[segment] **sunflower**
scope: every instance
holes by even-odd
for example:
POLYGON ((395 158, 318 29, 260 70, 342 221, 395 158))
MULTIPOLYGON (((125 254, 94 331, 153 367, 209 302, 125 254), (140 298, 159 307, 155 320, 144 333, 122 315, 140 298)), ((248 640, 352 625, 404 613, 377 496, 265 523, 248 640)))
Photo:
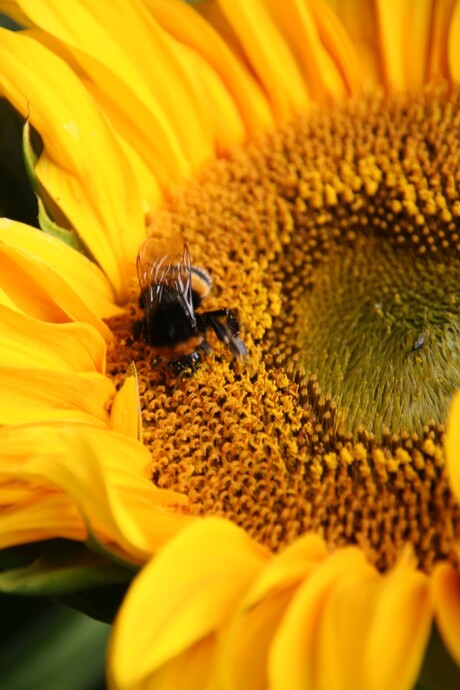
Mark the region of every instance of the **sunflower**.
POLYGON ((234 0, 185 4, 179 0, 119 0, 112 2, 23 0, 0 4, 28 30, 2 33, 2 93, 42 138, 40 151, 25 137, 26 156, 38 194, 42 232, 8 219, 0 227, 3 391, 1 546, 19 549, 36 542, 49 569, 49 545, 64 544, 78 578, 52 578, 46 593, 61 596, 91 588, 93 608, 103 583, 130 585, 116 618, 109 652, 108 677, 113 688, 409 689, 419 677, 439 688, 449 662, 454 684, 460 661, 460 445, 459 293, 460 4, 455 2, 374 2, 234 0), (140 317, 134 259, 144 236, 163 237, 184 236, 195 264, 209 269, 214 285, 205 309, 237 309, 248 357, 240 362, 210 333, 211 350, 194 374, 172 382, 167 366, 152 367, 152 350, 132 332, 140 317), (442 668, 430 669, 436 644, 449 650, 442 668))

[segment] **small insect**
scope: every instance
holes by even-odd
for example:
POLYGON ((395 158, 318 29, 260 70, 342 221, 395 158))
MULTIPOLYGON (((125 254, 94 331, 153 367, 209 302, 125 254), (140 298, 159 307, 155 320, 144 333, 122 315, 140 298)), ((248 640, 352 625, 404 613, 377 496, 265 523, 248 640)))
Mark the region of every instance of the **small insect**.
POLYGON ((175 253, 153 238, 147 238, 140 247, 137 259, 137 271, 141 291, 140 304, 144 311, 144 318, 135 325, 134 334, 136 338, 142 336, 159 362, 165 360, 174 374, 179 377, 198 368, 204 355, 212 351, 206 336, 209 329, 213 330, 219 340, 225 344, 236 357, 244 357, 247 353, 246 347, 239 336, 240 327, 236 310, 227 308, 205 312, 197 313, 204 299, 209 295, 212 285, 211 275, 204 269, 192 265, 188 246, 181 241, 182 252, 175 253))
POLYGON ((422 333, 417 339, 414 343, 412 347, 412 351, 416 351, 423 347, 428 338, 428 333, 422 333))

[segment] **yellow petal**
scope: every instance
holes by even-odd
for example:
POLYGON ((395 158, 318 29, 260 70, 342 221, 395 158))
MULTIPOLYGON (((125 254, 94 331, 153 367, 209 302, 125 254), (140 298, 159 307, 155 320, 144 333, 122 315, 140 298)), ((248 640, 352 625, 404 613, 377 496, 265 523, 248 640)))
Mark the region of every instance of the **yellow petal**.
MULTIPOLYGON (((372 690, 411 690, 419 674, 430 634, 432 618, 432 609, 429 590, 429 578, 402 563, 387 574, 379 577, 379 581, 374 584, 376 605, 370 617, 363 627, 363 631, 366 637, 365 652, 366 669, 365 686, 372 690), (385 649, 385 664, 381 667, 382 649, 385 649), (380 673, 376 674, 375 670, 380 664, 380 673)), ((353 611, 351 602, 349 616, 353 611)))
POLYGON ((0 445, 2 452, 0 463, 0 483, 6 487, 21 485, 24 490, 22 503, 9 503, 8 490, 0 492, 0 501, 9 518, 8 522, 0 521, 0 548, 36 539, 65 536, 72 530, 85 540, 89 533, 125 560, 142 563, 192 519, 176 509, 186 504, 186 498, 171 491, 157 489, 147 477, 146 469, 150 461, 149 454, 141 444, 126 436, 94 426, 69 424, 37 424, 4 427, 0 432, 0 445), (62 507, 62 501, 55 502, 56 494, 64 496, 74 509, 67 508, 63 513, 71 521, 61 525, 55 506, 62 507), (39 533, 31 518, 34 514, 33 503, 42 517, 39 533))
POLYGON ((457 2, 454 8, 448 33, 448 65, 451 78, 456 82, 460 81, 460 3, 457 2))
POLYGON ((444 642, 452 656, 458 665, 460 665, 460 573, 449 564, 445 563, 441 563, 436 568, 432 577, 432 585, 433 597, 436 619, 444 642))
MULTIPOLYGON (((279 628, 271 649, 268 673, 273 689, 278 690, 288 687, 292 690, 324 690, 321 678, 324 662, 328 667, 330 662, 323 659, 324 650, 318 648, 317 640, 320 633, 321 618, 327 596, 335 581, 347 572, 360 573, 368 568, 363 555, 356 549, 343 549, 332 556, 320 567, 299 587, 279 628)), ((327 690, 336 690, 333 686, 327 690)))
POLYGON ((45 148, 35 168, 37 176, 54 202, 62 211, 104 271, 112 284, 119 299, 124 298, 128 277, 132 274, 137 248, 144 234, 144 218, 142 205, 134 177, 127 161, 108 126, 97 110, 94 102, 74 74, 65 63, 30 37, 14 32, 1 30, 2 70, 0 76, 0 88, 3 93, 21 113, 30 115, 30 121, 43 138, 45 148))
MULTIPOLYGON (((354 52, 358 55, 360 82, 365 89, 372 88, 383 81, 383 68, 381 64, 379 47, 379 37, 376 13, 375 2, 363 2, 359 0, 351 0, 347 3, 340 0, 325 0, 326 4, 331 7, 334 15, 338 17, 344 27, 352 43, 354 52)), ((310 6, 314 9, 315 3, 309 2, 310 6)))
POLYGON ((446 463, 446 467, 452 491, 459 502, 460 500, 460 392, 457 392, 453 399, 448 419, 445 443, 446 463))
POLYGON ((399 89, 420 87, 426 80, 429 55, 432 49, 433 4, 431 0, 376 0, 376 17, 382 68, 384 82, 386 86, 399 89))
POLYGON ((255 581, 245 596, 239 603, 227 630, 221 636, 219 647, 219 686, 224 690, 250 690, 269 687, 267 669, 271 643, 279 625, 299 584, 328 556, 324 541, 316 535, 306 535, 298 540, 270 562, 255 581))
POLYGON ((413 0, 406 3, 405 13, 403 19, 403 56, 404 63, 403 74, 406 88, 421 88, 427 79, 427 64, 432 50, 433 4, 433 0, 413 0))
MULTIPOLYGON (((2 549, 18 545, 56 538, 61 538, 85 541, 87 535, 85 526, 79 513, 74 504, 68 496, 52 491, 44 491, 42 487, 36 494, 30 486, 27 496, 22 502, 10 499, 8 488, 2 487, 0 538, 0 545, 2 549)), ((3 478, 0 471, 0 480, 3 484, 3 478)))
POLYGON ((398 0, 376 0, 375 2, 379 40, 380 58, 384 84, 389 87, 394 88, 404 88, 404 37, 403 33, 404 29, 403 20, 404 8, 403 3, 398 0))
MULTIPOLYGON (((270 0, 265 3, 277 27, 281 29, 285 38, 294 54, 301 69, 308 90, 312 98, 317 101, 325 101, 327 96, 337 98, 343 97, 347 90, 341 73, 343 68, 339 66, 333 56, 339 57, 345 51, 348 61, 348 69, 352 72, 353 68, 357 68, 357 62, 351 44, 344 31, 340 31, 338 22, 333 22, 332 13, 314 3, 310 5, 302 0, 291 0, 288 6, 275 0, 270 0), (318 17, 322 22, 322 27, 317 24, 318 17), (322 41, 327 38, 327 47, 322 41)), ((350 74, 348 81, 354 80, 350 74)))
MULTIPOLYGON (((266 98, 257 82, 239 61, 226 43, 223 36, 193 8, 180 0, 171 0, 166 3, 161 0, 144 0, 144 4, 167 32, 179 42, 188 46, 196 53, 202 55, 211 68, 218 74, 228 90, 236 105, 246 126, 247 133, 259 130, 266 130, 274 126, 273 117, 266 98)), ((201 10, 201 6, 196 9, 201 10)))
MULTIPOLYGON (((36 25, 55 36, 70 46, 76 47, 96 59, 120 77, 148 108, 150 112, 156 114, 155 121, 161 124, 159 132, 163 131, 169 140, 182 151, 194 170, 213 155, 206 111, 200 110, 193 86, 189 81, 177 58, 174 42, 159 26, 140 3, 121 1, 112 4, 109 13, 104 5, 86 0, 70 0, 65 6, 57 0, 21 0, 19 5, 36 25), (67 20, 71 14, 72 22, 67 20)), ((144 127, 152 126, 154 121, 142 122, 144 127)))
POLYGON ((142 440, 142 424, 136 368, 132 363, 127 373, 127 377, 121 388, 116 394, 114 398, 111 411, 110 422, 111 427, 116 431, 127 435, 140 441, 142 440))
POLYGON ((6 246, 20 250, 25 254, 29 254, 49 266, 54 272, 62 277, 94 312, 99 318, 106 318, 120 314, 123 310, 115 304, 115 296, 112 286, 105 275, 96 264, 61 241, 25 224, 0 217, 0 242, 6 246))
POLYGON ((152 112, 133 89, 108 67, 95 58, 73 46, 61 42, 55 37, 39 29, 28 30, 26 34, 51 50, 68 63, 88 90, 113 126, 116 138, 132 166, 147 211, 157 207, 162 197, 161 189, 190 175, 191 167, 180 147, 175 133, 170 132, 170 123, 163 123, 164 117, 158 110, 152 112))
MULTIPOLYGON (((157 690, 215 690, 214 646, 214 636, 208 636, 193 645, 180 655, 162 666, 145 681, 141 681, 137 686, 136 682, 130 685, 123 686, 124 690, 138 688, 153 688, 157 690)), ((121 690, 121 686, 112 679, 112 683, 108 686, 114 690, 121 690)), ((109 667, 109 681, 111 672, 109 667)))
MULTIPOLYGON (((300 69, 296 62, 284 37, 261 0, 255 0, 249 3, 244 0, 219 0, 219 4, 227 19, 237 34, 251 67, 268 95, 278 121, 285 121, 295 112, 304 109, 308 103, 308 91, 300 69)), ((283 6, 285 12, 289 13, 292 8, 292 0, 287 0, 283 6)))
MULTIPOLYGON (((155 208, 159 201, 158 183, 164 188, 190 175, 192 168, 177 140, 177 133, 172 140, 169 121, 165 133, 163 119, 159 119, 159 108, 149 111, 145 99, 141 100, 138 94, 113 71, 93 57, 69 44, 65 46, 55 38, 38 30, 26 32, 65 59, 79 75, 113 124, 119 137, 120 143, 131 162, 149 209, 155 208), (126 103, 131 104, 127 110, 126 103)), ((197 51, 178 41, 173 41, 176 58, 188 80, 194 86, 196 101, 201 100, 201 111, 206 112, 212 134, 211 139, 218 152, 244 140, 247 135, 235 102, 217 71, 197 51)), ((184 13, 192 18, 200 17, 183 3, 179 3, 180 25, 187 28, 186 34, 190 33, 190 26, 184 20, 184 13)), ((239 78, 246 74, 240 69, 239 78)))
POLYGON ((237 143, 242 143, 246 138, 247 134, 242 120, 235 104, 219 75, 208 63, 208 62, 193 50, 185 46, 178 45, 177 53, 182 62, 184 70, 188 70, 190 82, 194 83, 198 94, 202 101, 206 105, 211 127, 214 133, 215 147, 217 153, 227 150, 237 143))
POLYGON ((216 518, 206 518, 185 529, 160 552, 137 577, 120 611, 111 641, 110 656, 111 673, 116 688, 141 687, 142 679, 151 678, 162 666, 204 639, 228 618, 236 603, 260 569, 272 556, 251 540, 245 532, 227 521, 216 518), (151 602, 151 609, 146 617, 146 602, 151 602), (129 643, 134 634, 136 638, 136 646, 129 643))
POLYGON ((44 369, 16 368, 0 366, 0 389, 3 393, 0 397, 0 425, 11 424, 21 424, 41 420, 45 421, 62 420, 80 421, 89 424, 109 424, 108 404, 114 393, 114 387, 109 379, 98 373, 77 373, 61 372, 57 375, 53 371, 44 369))
MULTIPOLYGON (((454 60, 450 68, 449 65, 449 54, 450 50, 449 41, 449 35, 451 28, 452 16, 455 8, 458 4, 457 0, 440 0, 433 5, 432 32, 432 37, 430 49, 428 55, 427 75, 426 76, 427 81, 432 80, 440 75, 457 81, 453 71, 458 63, 454 60)), ((453 35, 453 48, 458 42, 453 35)), ((455 32, 455 26, 453 23, 452 28, 455 32)))
MULTIPOLYGON (((325 3, 319 2, 310 3, 312 14, 317 24, 317 32, 325 51, 329 54, 337 70, 341 75, 348 93, 359 92, 364 84, 363 71, 358 52, 354 43, 349 33, 338 17, 325 3)), ((343 92, 339 83, 336 90, 333 89, 336 78, 334 74, 330 74, 328 70, 322 77, 328 90, 336 97, 343 92)), ((323 68, 327 68, 326 61, 323 68)))
POLYGON ((68 284, 67 280, 39 257, 30 252, 8 246, 0 236, 0 286, 2 291, 8 298, 1 302, 7 306, 14 305, 15 309, 38 319, 57 323, 61 323, 73 320, 85 322, 95 327, 108 342, 112 337, 110 330, 82 299, 78 293, 68 284))
POLYGON ((402 565, 384 577, 365 562, 363 554, 357 549, 347 548, 336 552, 313 573, 299 589, 292 601, 273 644, 270 665, 272 687, 276 690, 287 687, 293 690, 350 690, 363 687, 367 690, 410 690, 418 674, 430 631, 431 615, 428 580, 425 576, 402 565))
POLYGON ((106 348, 105 341, 94 328, 84 323, 50 324, 39 321, 7 308, 0 304, 0 365, 12 368, 20 367, 72 372, 97 371, 104 374, 106 348))

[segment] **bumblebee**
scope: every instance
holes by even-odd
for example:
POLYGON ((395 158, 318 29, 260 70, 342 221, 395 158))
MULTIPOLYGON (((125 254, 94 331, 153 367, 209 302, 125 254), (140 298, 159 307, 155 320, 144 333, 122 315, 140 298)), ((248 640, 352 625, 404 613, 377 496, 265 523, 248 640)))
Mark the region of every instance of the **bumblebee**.
POLYGON ((212 285, 211 275, 204 269, 192 265, 188 245, 182 243, 182 252, 175 254, 167 249, 163 250, 162 244, 153 238, 147 238, 140 247, 137 259, 137 271, 140 287, 140 305, 144 311, 144 318, 135 325, 134 337, 142 337, 151 348, 157 362, 166 361, 175 375, 181 376, 185 373, 196 371, 200 364, 204 355, 210 352, 211 348, 206 337, 209 330, 213 330, 218 339, 225 344, 236 357, 244 357, 247 353, 245 345, 239 336, 240 327, 236 310, 226 308, 212 311, 197 313, 204 299, 209 295, 212 285))

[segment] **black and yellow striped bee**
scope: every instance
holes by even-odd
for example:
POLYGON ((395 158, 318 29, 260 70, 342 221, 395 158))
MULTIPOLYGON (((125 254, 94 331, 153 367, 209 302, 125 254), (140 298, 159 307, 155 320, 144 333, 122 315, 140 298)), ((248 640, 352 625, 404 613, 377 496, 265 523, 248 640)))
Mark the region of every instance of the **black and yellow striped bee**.
POLYGON ((220 341, 224 343, 236 357, 244 357, 247 353, 245 345, 239 336, 240 326, 236 310, 227 308, 210 311, 199 311, 205 298, 209 295, 212 285, 211 275, 204 268, 193 266, 188 245, 183 243, 174 249, 165 249, 165 245, 151 237, 146 239, 140 247, 137 259, 137 270, 140 287, 140 305, 144 311, 144 316, 135 329, 135 335, 143 338, 159 361, 165 360, 176 375, 181 376, 185 373, 195 371, 201 363, 203 356, 211 351, 207 338, 207 331, 212 330, 220 341))

